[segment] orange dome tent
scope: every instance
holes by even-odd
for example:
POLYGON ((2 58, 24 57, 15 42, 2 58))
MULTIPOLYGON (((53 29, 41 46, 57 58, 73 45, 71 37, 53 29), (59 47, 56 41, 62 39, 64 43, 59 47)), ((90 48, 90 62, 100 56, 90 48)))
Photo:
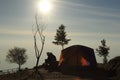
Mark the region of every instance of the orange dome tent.
POLYGON ((69 70, 70 69, 71 71, 71 68, 75 68, 78 67, 76 68, 89 67, 95 67, 97 64, 95 56, 94 51, 93 49, 85 46, 79 45, 73 45, 75 46, 71 46, 63 50, 62 51, 60 57, 58 66, 60 67, 60 70, 64 71, 65 70, 69 70))

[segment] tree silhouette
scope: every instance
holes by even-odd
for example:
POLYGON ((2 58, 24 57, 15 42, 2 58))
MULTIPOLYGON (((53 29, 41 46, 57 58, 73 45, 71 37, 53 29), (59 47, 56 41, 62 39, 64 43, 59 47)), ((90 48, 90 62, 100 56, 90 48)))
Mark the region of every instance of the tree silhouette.
POLYGON ((19 65, 19 72, 21 70, 21 66, 25 63, 26 63, 26 62, 28 58, 28 56, 26 54, 26 49, 17 47, 12 48, 14 49, 9 49, 8 53, 6 57, 6 60, 11 63, 15 63, 19 65))
POLYGON ((97 53, 100 53, 98 54, 101 58, 103 55, 103 63, 107 63, 108 62, 107 58, 109 53, 110 48, 108 46, 107 48, 106 41, 104 38, 102 41, 101 39, 101 46, 100 46, 96 49, 97 53))
POLYGON ((35 28, 36 29, 33 29, 34 45, 34 48, 37 61, 36 62, 36 70, 38 73, 38 68, 39 60, 42 54, 44 46, 45 40, 45 36, 43 34, 44 29, 46 25, 43 21, 42 23, 42 19, 39 23, 38 20, 39 17, 36 13, 35 20, 35 26, 34 24, 35 28), (40 44, 42 46, 37 46, 40 44))
POLYGON ((54 43, 56 45, 61 45, 62 47, 62 49, 64 49, 64 45, 68 44, 68 42, 72 39, 67 39, 66 36, 67 36, 65 30, 65 26, 62 24, 59 28, 58 30, 57 28, 56 36, 55 37, 55 41, 51 42, 54 43))

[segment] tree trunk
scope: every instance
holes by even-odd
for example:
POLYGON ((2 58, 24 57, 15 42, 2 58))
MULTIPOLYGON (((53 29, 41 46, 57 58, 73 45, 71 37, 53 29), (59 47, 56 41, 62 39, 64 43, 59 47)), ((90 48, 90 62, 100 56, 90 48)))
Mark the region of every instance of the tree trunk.
POLYGON ((18 57, 19 63, 18 62, 19 67, 18 69, 20 72, 21 69, 20 58, 21 57, 18 57))
POLYGON ((106 55, 102 56, 105 57, 103 59, 103 63, 106 64, 108 60, 107 61, 107 56, 106 55))
POLYGON ((64 49, 64 45, 62 45, 62 51, 64 49))
POLYGON ((38 55, 36 65, 36 71, 38 71, 38 67, 39 59, 40 57, 38 55))
POLYGON ((21 68, 21 65, 19 63, 19 67, 18 69, 20 72, 21 68))

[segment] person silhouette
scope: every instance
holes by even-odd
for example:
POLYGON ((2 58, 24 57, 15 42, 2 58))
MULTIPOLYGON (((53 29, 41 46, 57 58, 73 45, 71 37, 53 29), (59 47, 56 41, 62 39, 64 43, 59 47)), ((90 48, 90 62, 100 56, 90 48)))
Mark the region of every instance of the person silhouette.
POLYGON ((47 52, 47 59, 45 59, 45 61, 46 69, 51 72, 51 71, 55 69, 57 60, 56 61, 56 56, 52 54, 54 53, 50 52, 47 52))

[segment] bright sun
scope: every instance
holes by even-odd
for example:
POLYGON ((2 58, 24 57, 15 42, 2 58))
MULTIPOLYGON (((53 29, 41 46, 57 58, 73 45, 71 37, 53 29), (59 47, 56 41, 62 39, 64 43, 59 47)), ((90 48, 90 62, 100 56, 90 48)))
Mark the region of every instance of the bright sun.
POLYGON ((42 1, 38 2, 38 8, 42 13, 46 13, 45 14, 50 12, 51 8, 51 3, 47 0, 40 0, 42 1))

